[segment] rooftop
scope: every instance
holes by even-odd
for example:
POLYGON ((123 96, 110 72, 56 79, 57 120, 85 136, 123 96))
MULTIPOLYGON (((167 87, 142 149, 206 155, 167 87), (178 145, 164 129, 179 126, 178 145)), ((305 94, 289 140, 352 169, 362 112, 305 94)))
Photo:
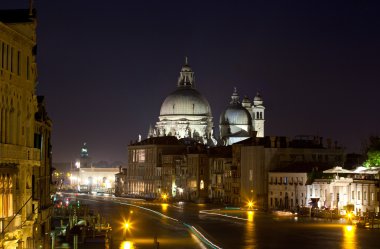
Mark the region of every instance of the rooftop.
POLYGON ((30 16, 30 10, 28 9, 13 9, 9 10, 0 10, 0 21, 4 23, 16 23, 33 22, 33 18, 34 20, 36 17, 36 11, 34 8, 30 16))

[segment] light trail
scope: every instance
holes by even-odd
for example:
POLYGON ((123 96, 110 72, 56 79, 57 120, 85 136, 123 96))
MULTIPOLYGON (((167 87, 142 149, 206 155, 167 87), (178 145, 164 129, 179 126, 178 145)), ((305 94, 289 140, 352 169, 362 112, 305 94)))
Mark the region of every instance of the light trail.
POLYGON ((187 227, 188 227, 190 231, 204 243, 211 247, 211 248, 216 249, 222 249, 222 248, 214 244, 209 240, 198 230, 193 226, 189 225, 185 223, 182 223, 187 227))
MULTIPOLYGON (((223 249, 213 243, 208 239, 197 229, 193 226, 185 223, 181 223, 186 227, 187 227, 191 234, 197 237, 200 241, 213 249, 223 249)), ((142 209, 153 213, 160 216, 179 222, 179 220, 168 216, 157 211, 151 209, 136 205, 119 201, 116 201, 113 203, 117 203, 121 205, 125 205, 134 207, 142 209)), ((102 201, 106 201, 103 199, 97 200, 93 200, 85 198, 76 198, 79 199, 84 199, 82 200, 97 202, 102 201)), ((237 218, 239 217, 234 217, 237 218)))
MULTIPOLYGON (((209 211, 215 211, 213 210, 203 210, 199 211, 200 213, 205 214, 219 216, 226 217, 228 218, 241 220, 248 221, 248 219, 235 216, 228 215, 224 214, 222 214, 211 212, 209 211)), ((219 210, 221 209, 216 209, 219 210)))

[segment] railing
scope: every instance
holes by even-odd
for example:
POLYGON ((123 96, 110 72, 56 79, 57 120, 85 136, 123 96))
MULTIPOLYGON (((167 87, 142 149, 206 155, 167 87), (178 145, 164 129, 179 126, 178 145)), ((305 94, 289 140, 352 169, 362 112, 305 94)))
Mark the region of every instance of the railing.
POLYGON ((9 144, 0 144, 1 158, 9 158, 23 160, 29 160, 40 161, 40 150, 35 148, 31 148, 17 145, 9 144))

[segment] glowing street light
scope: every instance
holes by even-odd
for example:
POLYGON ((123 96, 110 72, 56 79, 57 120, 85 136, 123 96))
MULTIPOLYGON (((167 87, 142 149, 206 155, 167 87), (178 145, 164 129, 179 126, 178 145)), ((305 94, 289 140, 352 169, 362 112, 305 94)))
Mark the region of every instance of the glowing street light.
POLYGON ((168 197, 169 196, 165 193, 166 194, 162 194, 161 197, 163 200, 163 201, 167 201, 168 197))
POLYGON ((249 200, 251 201, 248 201, 247 205, 248 209, 253 209, 254 204, 253 201, 249 200))

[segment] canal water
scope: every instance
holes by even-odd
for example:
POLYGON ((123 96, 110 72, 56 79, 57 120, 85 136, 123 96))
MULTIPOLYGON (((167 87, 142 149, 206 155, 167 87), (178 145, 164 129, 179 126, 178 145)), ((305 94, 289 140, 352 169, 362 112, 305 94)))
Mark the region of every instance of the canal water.
POLYGON ((347 223, 344 219, 336 220, 317 219, 306 217, 280 217, 265 213, 255 212, 251 211, 246 213, 246 220, 234 219, 221 216, 204 215, 203 221, 199 224, 206 233, 221 247, 225 249, 246 248, 259 249, 282 248, 319 248, 366 249, 371 249, 380 248, 380 229, 370 229, 358 228, 347 223))

